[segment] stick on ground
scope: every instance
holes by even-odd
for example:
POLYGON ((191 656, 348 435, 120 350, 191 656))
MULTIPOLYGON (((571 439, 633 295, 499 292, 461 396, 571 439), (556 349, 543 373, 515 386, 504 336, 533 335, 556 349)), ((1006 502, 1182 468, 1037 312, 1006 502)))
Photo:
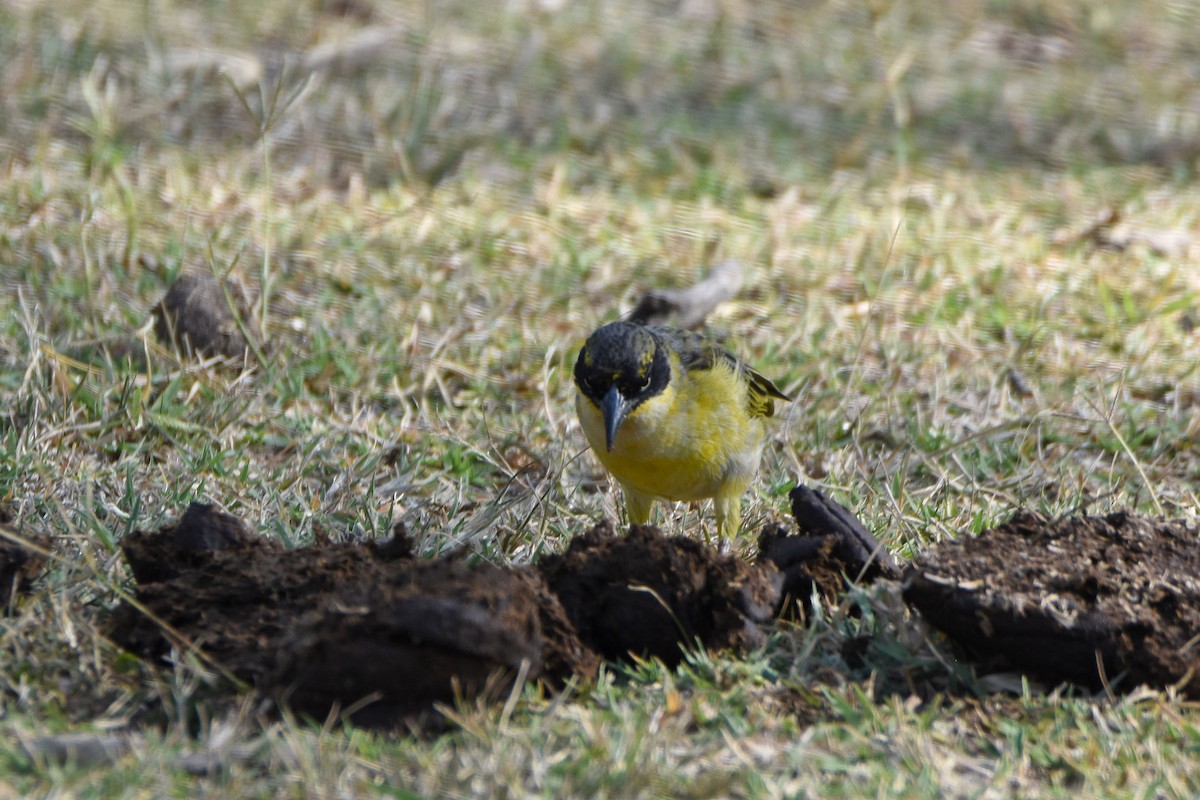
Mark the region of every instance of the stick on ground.
POLYGON ((641 298, 631 314, 631 321, 642 324, 660 324, 668 321, 673 315, 677 315, 674 324, 680 328, 693 329, 703 325, 707 317, 718 304, 735 296, 742 286, 744 279, 744 267, 739 261, 727 260, 716 263, 704 279, 692 286, 679 289, 649 289, 641 298))

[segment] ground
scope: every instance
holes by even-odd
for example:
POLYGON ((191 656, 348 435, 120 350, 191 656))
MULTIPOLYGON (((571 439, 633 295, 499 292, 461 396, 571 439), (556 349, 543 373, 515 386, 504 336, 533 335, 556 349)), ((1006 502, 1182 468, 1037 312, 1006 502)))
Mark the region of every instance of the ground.
MULTIPOLYGON (((0 620, 0 796, 608 795, 613 796, 1196 796, 1200 779, 1199 713, 1181 687, 1137 689, 1119 657, 1096 685, 1055 686, 944 637, 956 609, 1003 621, 1005 578, 1024 568, 1074 565, 1016 558, 1011 546, 1046 547, 1083 531, 1172 537, 1194 529, 1200 429, 1196 369, 1200 128, 1195 5, 1175 2, 594 2, 436 3, 377 0, 250 4, 0 3, 0 477, 5 530, 36 548, 4 551, 3 585, 26 589, 0 620), (913 613, 893 579, 815 596, 736 651, 692 652, 671 667, 656 659, 607 663, 592 678, 451 700, 440 731, 413 736, 271 712, 249 693, 215 696, 228 667, 176 646, 147 659, 119 646, 111 622, 144 588, 126 554, 139 537, 175 525, 192 503, 215 504, 242 522, 204 546, 250 535, 283 558, 312 546, 384 568, 408 557, 379 548, 401 524, 417 560, 459 556, 470 569, 526 570, 559 557, 605 517, 621 528, 620 498, 586 449, 573 415, 569 365, 588 331, 633 309, 647 291, 687 287, 727 260, 744 266, 742 290, 708 315, 707 326, 797 402, 779 409, 732 557, 757 564, 758 533, 790 521, 788 491, 810 485, 850 509, 897 561, 968 595, 949 594, 943 619, 913 613), (196 275, 212 280, 210 340, 179 340, 163 312, 189 305, 196 275), (955 551, 977 559, 972 573, 935 561, 955 551), (1030 536, 1032 513, 1051 527, 1030 536)), ((1165 618, 1188 589, 1186 547, 1147 564, 1084 536, 1097 567, 1049 586, 1065 610, 1135 589, 1165 618)), ((701 543, 713 525, 704 504, 665 508, 656 525, 701 543)), ((277 654, 319 664, 297 639, 277 654)), ((504 641, 522 648, 523 618, 504 641)))

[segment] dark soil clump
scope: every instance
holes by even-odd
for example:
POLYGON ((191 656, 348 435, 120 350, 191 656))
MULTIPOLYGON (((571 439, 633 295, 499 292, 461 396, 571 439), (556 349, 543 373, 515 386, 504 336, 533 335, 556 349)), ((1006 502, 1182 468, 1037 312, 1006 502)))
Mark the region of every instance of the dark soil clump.
POLYGON ((319 607, 294 622, 284 636, 276 668, 266 682, 294 709, 321 717, 331 709, 359 700, 370 700, 353 716, 359 724, 380 725, 419 715, 438 703, 453 703, 455 695, 496 697, 507 693, 523 665, 529 678, 541 678, 544 661, 538 598, 530 582, 521 580, 517 573, 488 565, 470 566, 460 559, 410 563, 401 571, 389 571, 381 583, 322 597, 319 607))
POLYGON ((110 632, 115 642, 146 658, 161 659, 173 648, 198 651, 225 674, 298 711, 320 718, 340 710, 359 723, 386 726, 408 722, 457 697, 495 697, 507 693, 519 676, 559 685, 572 677, 592 677, 603 660, 649 656, 675 666, 689 647, 746 649, 765 642, 763 627, 779 608, 782 582, 819 574, 832 591, 842 591, 847 576, 870 573, 869 563, 881 563, 870 535, 838 516, 854 519, 816 494, 830 520, 816 537, 773 536, 770 556, 753 565, 686 537, 668 537, 654 527, 635 527, 620 537, 605 523, 574 539, 563 554, 547 558, 534 568, 471 564, 462 554, 431 561, 413 559, 411 543, 401 532, 390 541, 370 544, 319 544, 291 551, 256 535, 242 521, 211 506, 192 504, 178 522, 153 533, 134 532, 121 545, 134 576, 139 607, 127 603, 115 612, 110 632))
POLYGON ((44 537, 30 536, 19 533, 6 525, 0 524, 0 613, 7 611, 18 596, 27 592, 32 582, 42 570, 45 560, 39 551, 48 549, 51 543, 44 537))
POLYGON ((1016 667, 1051 682, 1069 681, 1096 689, 1107 683, 1128 689, 1144 683, 1159 687, 1180 683, 1188 695, 1200 697, 1200 650, 1193 643, 1200 630, 1200 532, 1180 522, 1154 522, 1123 511, 1102 517, 1076 517, 1050 521, 1036 513, 1025 512, 975 538, 941 544, 922 554, 906 576, 905 598, 934 625, 981 657, 1000 657, 1016 667))
POLYGON ((122 542, 122 552, 140 586, 167 581, 214 562, 243 559, 242 552, 264 549, 279 551, 278 545, 272 541, 258 537, 239 519, 221 511, 211 504, 192 503, 177 523, 165 527, 154 533, 135 531, 122 542), (215 552, 239 553, 230 559, 214 557, 215 552))
POLYGON ((542 653, 541 676, 555 686, 563 684, 571 677, 587 678, 595 675, 603 660, 593 643, 583 640, 559 600, 535 568, 511 569, 514 579, 526 586, 533 597, 539 614, 540 632, 543 644, 542 653))
MULTIPOLYGON (((335 711, 375 726, 407 725, 459 697, 504 697, 521 677, 557 684, 594 675, 602 659, 656 657, 675 666, 689 647, 746 649, 765 641, 763 626, 779 613, 799 613, 814 592, 833 605, 851 583, 897 576, 897 567, 875 538, 842 506, 802 486, 791 494, 799 535, 775 525, 760 537, 760 559, 752 565, 693 540, 637 525, 620 537, 609 524, 597 525, 533 568, 473 564, 462 554, 431 561, 415 559, 402 528, 392 540, 367 544, 330 544, 290 550, 256 535, 239 520, 210 506, 192 504, 177 524, 128 536, 121 547, 135 577, 138 607, 126 603, 112 616, 111 635, 117 643, 151 660, 196 647, 220 671, 295 710, 323 719, 335 711)), ((1054 682, 1068 681, 1094 688, 1177 685, 1200 698, 1200 551, 1197 530, 1177 522, 1152 522, 1127 513, 1049 521, 1030 512, 980 536, 931 548, 905 573, 905 598, 933 624, 979 656, 1054 682)), ((37 570, 35 554, 11 542, 0 542, 0 599, 6 599, 37 570)), ((850 663, 865 660, 870 640, 852 640, 844 654, 850 663)))
POLYGON ((170 646, 195 646, 234 677, 273 695, 285 697, 291 707, 322 719, 333 708, 346 708, 368 699, 353 717, 367 724, 391 725, 443 702, 489 690, 506 691, 523 664, 528 677, 558 678, 595 669, 598 659, 575 638, 563 612, 532 571, 470 564, 459 558, 413 561, 407 543, 395 540, 377 545, 329 544, 288 551, 250 533, 241 522, 208 506, 192 505, 179 523, 154 533, 135 532, 122 546, 138 583, 136 597, 153 618, 126 604, 117 610, 111 627, 114 640, 130 650, 151 659, 165 655, 170 646))
POLYGON ((776 612, 784 616, 795 616, 807 611, 814 591, 830 606, 844 593, 849 583, 898 577, 898 570, 890 554, 850 511, 821 493, 798 485, 790 494, 793 514, 800 531, 799 535, 787 533, 786 528, 779 525, 768 526, 759 537, 759 561, 774 565, 783 575, 780 604, 776 612))
MULTIPOLYGON (((217 355, 235 359, 245 359, 249 347, 226 298, 226 290, 211 274, 198 273, 180 275, 154 310, 156 334, 161 342, 172 343, 181 352, 188 355, 211 356, 217 355)), ((248 319, 245 300, 235 286, 227 285, 243 320, 248 319)))
POLYGON ((611 526, 604 523, 573 539, 566 553, 544 559, 537 567, 582 639, 607 659, 621 659, 633 655, 658 657, 670 666, 679 663, 684 649, 697 643, 712 649, 753 647, 766 640, 758 625, 770 620, 779 597, 780 576, 773 566, 757 567, 719 553, 702 543, 682 537, 668 537, 650 526, 633 526, 626 536, 616 536, 611 526))

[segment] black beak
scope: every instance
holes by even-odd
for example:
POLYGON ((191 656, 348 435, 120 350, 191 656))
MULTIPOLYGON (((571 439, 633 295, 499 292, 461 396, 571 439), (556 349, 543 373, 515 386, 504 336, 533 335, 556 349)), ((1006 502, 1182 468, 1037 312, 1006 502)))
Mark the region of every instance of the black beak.
POLYGON ((615 437, 630 408, 630 404, 614 385, 607 391, 600 404, 605 426, 607 451, 611 451, 615 437))

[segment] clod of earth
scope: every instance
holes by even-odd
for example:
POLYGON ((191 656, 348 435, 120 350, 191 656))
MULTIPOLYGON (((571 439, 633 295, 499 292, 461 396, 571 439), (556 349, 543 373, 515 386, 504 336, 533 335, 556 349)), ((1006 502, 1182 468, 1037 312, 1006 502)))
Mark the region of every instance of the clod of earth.
POLYGON ((367 700, 354 717, 359 724, 381 725, 426 711, 436 703, 452 703, 456 692, 469 696, 506 694, 523 665, 532 679, 542 676, 544 644, 540 629, 538 598, 529 581, 521 579, 520 573, 486 565, 471 566, 459 558, 406 564, 404 570, 391 570, 377 583, 342 588, 316 600, 316 608, 295 619, 283 635, 275 668, 266 676, 266 684, 284 695, 288 706, 321 718, 332 708, 367 700))
POLYGON ((44 564, 44 559, 40 552, 49 548, 50 542, 43 537, 33 537, 25 535, 0 522, 0 613, 10 609, 18 596, 28 591, 32 581, 41 571, 44 564))
POLYGON ((233 359, 245 358, 249 348, 226 297, 227 288, 243 320, 248 319, 245 299, 233 284, 222 285, 211 274, 197 273, 180 275, 154 310, 156 335, 163 343, 172 343, 181 353, 208 356, 220 355, 233 359))
MULTIPOLYGON (((748 564, 698 542, 641 526, 620 537, 605 523, 574 539, 566 551, 529 568, 470 564, 462 555, 430 561, 415 560, 405 536, 370 545, 324 544, 288 551, 210 506, 192 505, 178 523, 154 533, 134 532, 121 546, 137 582, 136 598, 149 615, 129 604, 116 610, 111 628, 116 642, 150 659, 164 656, 170 646, 196 646, 229 673, 297 710, 321 718, 334 709, 350 709, 356 722, 385 726, 403 723, 459 696, 499 697, 520 674, 554 683, 594 674, 602 658, 654 656, 674 665, 688 647, 747 649, 763 641, 762 624, 803 604, 813 592, 833 602, 851 581, 895 576, 895 564, 853 515, 818 492, 799 487, 792 492, 793 511, 803 535, 786 535, 776 526, 762 535, 759 562, 748 564)), ((1127 514, 1048 521, 1034 514, 1024 514, 979 537, 933 547, 906 574, 905 598, 931 621, 969 649, 1056 682, 1181 685, 1192 695, 1200 695, 1193 641, 1200 628, 1200 561, 1195 547, 1196 531, 1180 523, 1155 523, 1127 514)))
POLYGON ((708 648, 750 648, 766 640, 758 624, 770 621, 779 597, 780 577, 773 565, 755 566, 720 553, 700 542, 682 537, 667 537, 651 526, 633 526, 627 536, 616 536, 607 523, 573 539, 565 553, 543 559, 538 570, 560 602, 580 636, 607 659, 622 659, 629 654, 658 657, 670 666, 679 662, 685 649, 697 642, 708 648))
POLYGON ((839 553, 875 552, 877 544, 845 510, 816 493, 808 527, 820 530, 808 545, 796 545, 792 536, 774 535, 769 556, 752 565, 686 537, 668 537, 652 527, 637 527, 620 537, 605 523, 575 538, 564 553, 544 559, 537 567, 502 567, 470 563, 460 555, 430 561, 414 560, 405 536, 368 545, 326 543, 291 551, 255 535, 241 521, 210 506, 193 504, 177 523, 153 533, 134 532, 121 545, 134 576, 139 608, 127 603, 115 611, 110 633, 117 643, 149 659, 162 658, 171 647, 196 647, 230 675, 300 711, 321 719, 334 709, 351 710, 355 722, 389 727, 461 697, 506 695, 518 674, 558 684, 572 676, 593 676, 602 660, 653 655, 672 665, 691 647, 746 649, 764 642, 763 628, 780 606, 782 585, 804 579, 826 594, 843 591, 848 576, 862 574, 870 558, 841 562, 839 553))
POLYGON ((377 699, 354 716, 366 724, 387 724, 453 699, 456 691, 474 695, 488 685, 502 692, 524 662, 530 677, 557 678, 599 663, 573 636, 561 608, 545 595, 530 570, 468 565, 461 557, 417 562, 403 538, 372 545, 326 544, 291 551, 250 533, 240 521, 209 506, 193 504, 178 523, 154 533, 134 532, 121 545, 137 582, 136 598, 150 616, 128 604, 118 608, 111 625, 113 640, 131 651, 150 658, 162 657, 170 647, 195 645, 231 675, 267 693, 285 697, 293 708, 322 718, 334 706, 348 707, 375 694, 377 699))
POLYGON ((1107 684, 1127 688, 1145 684, 1160 687, 1180 684, 1187 694, 1200 698, 1200 649, 1194 645, 1200 630, 1200 531, 1181 522, 1151 521, 1126 512, 1052 520, 1024 511, 1005 524, 972 538, 939 545, 922 554, 906 574, 905 596, 930 622, 982 658, 1001 657, 1018 668, 1053 683, 1068 681, 1094 688, 1107 684))
POLYGON ((778 614, 789 617, 808 610, 814 590, 829 606, 845 591, 848 582, 871 581, 880 578, 895 579, 900 573, 890 554, 849 510, 817 491, 799 484, 789 493, 793 515, 800 531, 799 535, 789 534, 783 525, 769 525, 759 537, 759 560, 774 565, 783 575, 778 614))

